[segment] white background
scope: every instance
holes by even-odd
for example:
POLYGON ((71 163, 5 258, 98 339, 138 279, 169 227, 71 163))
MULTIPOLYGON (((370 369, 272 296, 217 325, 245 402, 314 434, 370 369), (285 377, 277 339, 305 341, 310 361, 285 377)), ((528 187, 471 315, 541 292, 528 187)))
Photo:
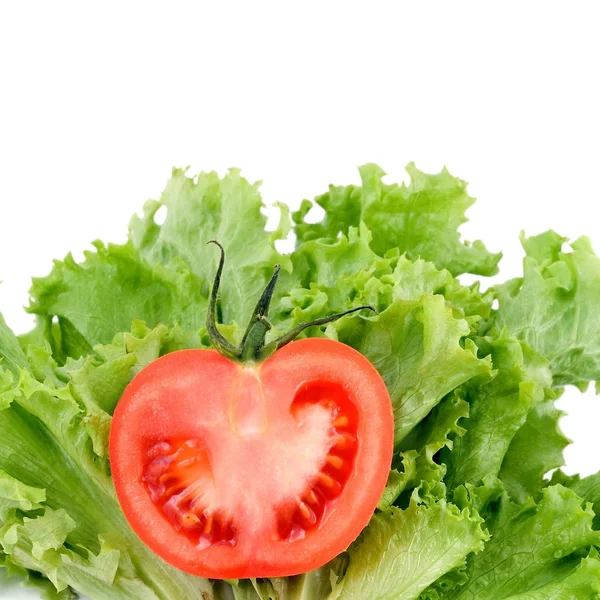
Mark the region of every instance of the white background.
MULTIPOLYGON (((551 227, 573 238, 587 233, 600 251, 598 166, 600 157, 600 40, 597 29, 599 12, 595 3, 370 2, 214 3, 210 9, 200 3, 103 3, 3 3, 0 9, 0 280, 0 309, 16 332, 27 330, 32 320, 24 313, 30 276, 47 274, 53 257, 62 257, 71 249, 78 257, 93 239, 124 241, 128 219, 150 197, 158 197, 173 165, 224 172, 228 166, 240 166, 250 180, 262 179, 265 201, 284 200, 294 205, 325 190, 328 184, 358 181, 356 165, 375 160, 396 180, 403 177, 403 166, 412 159, 424 170, 437 171, 444 165, 471 184, 469 191, 479 199, 462 231, 467 239, 482 238, 491 250, 505 251, 500 280, 519 274, 522 255, 517 238, 520 229, 533 234, 551 227)), ((570 412, 562 427, 575 442, 566 452, 568 472, 592 473, 600 468, 596 447, 600 400, 570 390, 560 405, 570 412)), ((0 599, 27 597, 6 584, 0 591, 0 599)))

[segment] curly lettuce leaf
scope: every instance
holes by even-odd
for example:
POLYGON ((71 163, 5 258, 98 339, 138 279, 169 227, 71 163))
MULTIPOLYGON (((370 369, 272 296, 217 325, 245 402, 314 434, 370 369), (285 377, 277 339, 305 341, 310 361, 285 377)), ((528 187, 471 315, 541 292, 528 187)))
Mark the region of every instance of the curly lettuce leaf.
MULTIPOLYGON (((267 219, 261 211, 264 207, 259 190, 259 184, 252 184, 242 177, 238 169, 232 169, 221 179, 216 172, 201 173, 195 177, 188 177, 185 170, 175 169, 159 201, 151 200, 145 205, 142 217, 134 216, 130 224, 130 236, 133 244, 139 251, 142 258, 153 264, 172 265, 182 261, 198 279, 206 284, 212 283, 219 259, 218 249, 206 245, 209 240, 217 240, 224 246, 227 258, 222 284, 220 309, 223 323, 245 321, 250 315, 276 264, 281 264, 285 269, 290 270, 290 258, 281 254, 274 248, 274 242, 287 236, 290 228, 287 206, 279 203, 280 223, 274 232, 265 231, 267 219), (156 213, 163 208, 166 212, 163 224, 156 223, 156 213)), ((198 307, 201 318, 205 318, 205 311, 198 307)), ((136 317, 148 321, 142 314, 136 317)))
POLYGON ((409 506, 405 510, 395 507, 377 514, 355 543, 348 550, 349 564, 342 581, 333 589, 332 600, 412 600, 442 575, 458 567, 464 566, 466 557, 471 553, 481 550, 488 536, 482 525, 483 520, 470 505, 459 506, 445 501, 443 486, 437 485, 437 493, 441 491, 442 497, 426 493, 423 498, 417 489, 412 495, 409 506))
POLYGON ((537 496, 545 483, 545 475, 552 470, 564 464, 563 450, 570 443, 560 429, 559 421, 563 414, 555 405, 555 401, 551 398, 536 404, 530 411, 524 424, 517 432, 512 440, 504 457, 499 475, 512 499, 523 502, 528 498, 537 496))
POLYGON ((27 359, 20 345, 18 340, 6 323, 2 315, 0 313, 0 367, 8 370, 13 374, 17 375, 20 369, 28 367, 27 359))
POLYGON ((335 240, 320 239, 307 241, 299 246, 291 255, 292 273, 281 272, 278 286, 279 292, 275 299, 273 308, 277 324, 287 327, 332 313, 339 312, 365 301, 361 293, 361 284, 369 280, 379 281, 381 277, 391 273, 393 268, 392 261, 377 256, 368 245, 373 235, 362 223, 359 227, 351 227, 346 235, 342 234, 335 240), (285 320, 287 316, 291 317, 289 324, 285 320))
POLYGON ((592 564, 586 564, 584 558, 590 548, 600 543, 600 532, 594 531, 592 523, 594 515, 590 505, 585 503, 575 492, 560 485, 545 488, 539 503, 529 500, 523 504, 513 503, 505 492, 498 501, 489 505, 486 523, 491 535, 482 552, 469 557, 467 561, 467 581, 442 597, 446 600, 496 600, 534 598, 559 598, 564 589, 573 587, 584 592, 577 598, 592 598, 598 584, 596 559, 592 558, 592 564))
POLYGON ((56 371, 60 377, 69 381, 71 391, 75 397, 88 407, 95 406, 107 413, 112 414, 126 386, 143 367, 166 353, 182 349, 200 347, 202 343, 199 336, 189 334, 177 326, 170 329, 163 325, 151 329, 142 321, 133 321, 131 333, 120 333, 114 337, 111 344, 95 346, 95 353, 77 360, 68 359, 65 365, 56 371))
POLYGON ((207 302, 206 295, 202 290, 202 282, 186 269, 170 270, 158 265, 149 265, 130 242, 122 246, 95 242, 95 251, 86 252, 84 262, 78 265, 70 254, 64 261, 55 261, 53 270, 47 277, 35 279, 30 292, 32 301, 28 310, 38 315, 58 318, 62 348, 65 355, 77 358, 82 355, 91 353, 96 344, 108 344, 118 332, 129 330, 133 320, 140 319, 152 327, 162 323, 169 326, 177 324, 189 331, 197 331, 205 323, 207 302))
POLYGON ((298 240, 303 241, 321 238, 336 239, 340 232, 346 235, 351 226, 357 227, 363 221, 373 234, 371 246, 376 253, 383 257, 388 250, 397 248, 411 258, 421 258, 433 262, 439 268, 445 268, 454 275, 465 273, 492 275, 496 273, 501 254, 490 253, 481 241, 470 243, 461 241, 458 229, 466 220, 465 211, 474 203, 474 199, 467 194, 465 182, 452 176, 446 169, 435 175, 430 175, 418 170, 412 163, 405 167, 411 178, 410 185, 387 184, 382 181, 385 172, 375 164, 367 164, 360 168, 361 186, 330 186, 329 192, 316 198, 316 203, 326 211, 321 223, 312 224, 305 221, 305 217, 312 205, 309 201, 305 201, 298 212, 294 213, 295 230, 298 240))
POLYGON ((600 260, 594 253, 589 238, 582 237, 570 244, 571 252, 561 251, 567 240, 551 230, 540 235, 528 238, 522 237, 522 243, 526 253, 523 278, 511 280, 495 288, 500 303, 495 322, 500 327, 505 326, 515 335, 526 342, 535 350, 549 361, 556 387, 571 384, 584 389, 591 382, 600 379, 600 260))
POLYGON ((327 311, 339 311, 361 304, 369 303, 382 311, 379 316, 366 319, 361 317, 342 319, 328 328, 327 334, 354 347, 370 359, 386 381, 398 417, 396 421, 396 440, 398 444, 430 411, 446 394, 473 377, 490 371, 490 361, 477 359, 475 346, 467 338, 472 328, 464 316, 478 320, 475 309, 488 316, 493 298, 488 294, 481 294, 476 286, 466 287, 459 284, 448 271, 438 270, 433 264, 420 260, 413 261, 404 256, 377 257, 369 248, 370 233, 363 225, 358 229, 350 228, 348 239, 343 235, 333 243, 322 240, 306 241, 292 255, 295 276, 306 285, 310 274, 310 288, 296 288, 283 299, 289 308, 298 302, 292 312, 294 323, 321 316, 327 311), (318 265, 311 271, 310 261, 314 254, 318 265))
MULTIPOLYGON (((582 498, 588 502, 592 503, 595 514, 594 525, 595 529, 600 529, 600 472, 581 478, 578 476, 573 476, 566 481, 563 479, 565 485, 569 487, 582 498)), ((563 474, 558 471, 555 475, 561 476, 563 474)))
POLYGON ((455 438, 464 435, 465 429, 458 423, 469 415, 469 405, 458 391, 443 399, 431 412, 419 428, 415 430, 402 442, 396 462, 401 462, 400 466, 391 470, 386 487, 378 506, 379 510, 387 510, 401 495, 419 486, 424 482, 431 484, 442 481, 446 473, 446 466, 443 462, 439 461, 438 454, 442 448, 453 448, 455 438))
POLYGON ((86 252, 84 261, 79 265, 70 254, 62 261, 56 261, 49 276, 34 279, 28 311, 43 317, 57 317, 59 328, 58 340, 64 355, 76 357, 90 353, 96 344, 108 344, 118 332, 129 330, 132 321, 139 318, 152 327, 162 323, 170 327, 177 324, 189 332, 197 331, 205 324, 208 293, 216 271, 219 254, 215 247, 205 245, 208 240, 217 239, 223 243, 227 256, 219 310, 223 322, 244 321, 249 316, 276 263, 290 269, 290 259, 274 250, 274 242, 288 234, 289 226, 286 207, 281 206, 281 221, 277 231, 265 232, 266 217, 261 212, 263 206, 257 185, 249 184, 235 169, 221 179, 214 173, 202 173, 194 179, 187 176, 184 171, 175 170, 160 200, 146 203, 143 217, 134 216, 130 226, 130 241, 123 245, 94 243, 95 251, 86 252), (157 211, 163 206, 168 211, 161 226, 154 221, 157 211))
POLYGON ((301 575, 289 577, 265 579, 248 579, 231 582, 232 600, 329 600, 333 585, 338 577, 337 573, 344 568, 347 561, 343 554, 329 563, 320 568, 301 575))
POLYGON ((596 551, 592 550, 589 556, 583 559, 572 572, 563 579, 551 582, 531 591, 511 596, 511 600, 551 600, 594 599, 600 597, 600 562, 596 551))
POLYGON ((498 475, 514 437, 525 424, 531 410, 545 399, 545 389, 551 385, 551 375, 546 362, 516 339, 504 334, 495 339, 479 340, 480 353, 490 356, 494 370, 487 382, 483 376, 464 385, 464 389, 470 412, 469 418, 461 422, 467 433, 455 440, 452 449, 446 448, 442 450, 441 460, 447 465, 446 483, 452 488, 460 484, 468 483, 475 484, 498 475))
POLYGON ((420 259, 412 260, 405 254, 400 255, 398 249, 386 253, 385 257, 378 256, 370 247, 373 235, 363 222, 357 227, 350 226, 347 236, 341 233, 335 241, 324 238, 307 241, 299 245, 291 255, 293 270, 291 274, 284 273, 280 279, 281 290, 286 290, 278 300, 283 316, 290 312, 293 324, 363 304, 371 305, 381 312, 396 300, 418 301, 424 294, 439 294, 444 296, 447 302, 460 316, 473 317, 474 321, 489 317, 494 297, 491 291, 481 293, 477 282, 470 286, 463 286, 445 269, 440 270, 432 263, 420 259))
MULTIPOLYGON (((106 446, 111 417, 90 399, 81 402, 68 380, 68 370, 63 372, 54 364, 46 349, 37 349, 38 356, 46 352, 50 375, 40 382, 31 370, 21 367, 14 373, 0 368, 4 388, 11 386, 12 398, 0 408, 0 564, 14 572, 42 574, 60 592, 72 588, 93 598, 175 598, 180 599, 215 598, 211 582, 187 575, 167 565, 143 545, 127 524, 114 493, 106 459, 106 446)), ((6 347, 17 349, 18 341, 6 327, 3 333, 2 353, 7 356, 6 347)), ((25 357, 14 351, 19 363, 30 364, 25 357)), ((138 338, 136 359, 145 343, 138 338)), ((117 349, 105 353, 110 356, 123 350, 117 349)), ((147 352, 141 352, 147 361, 152 356, 147 352)))
POLYGON ((425 295, 418 301, 395 301, 377 317, 342 319, 329 328, 339 340, 355 348, 368 358, 379 371, 389 390, 395 414, 395 439, 397 445, 420 423, 445 395, 472 378, 490 372, 490 361, 477 359, 475 347, 470 340, 464 340, 471 330, 465 319, 457 319, 441 295, 425 295))

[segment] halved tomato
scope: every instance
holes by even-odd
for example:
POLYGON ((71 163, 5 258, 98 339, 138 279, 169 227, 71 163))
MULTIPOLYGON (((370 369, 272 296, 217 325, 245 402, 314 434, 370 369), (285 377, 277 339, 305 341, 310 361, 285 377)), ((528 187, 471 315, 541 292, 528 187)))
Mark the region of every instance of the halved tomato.
POLYGON ((319 338, 309 338, 289 343, 262 362, 246 364, 234 361, 213 350, 186 350, 168 354, 143 369, 128 386, 115 412, 110 437, 110 459, 117 495, 129 523, 144 543, 171 565, 195 575, 214 578, 268 577, 301 574, 324 564, 348 547, 368 522, 384 489, 391 462, 393 443, 393 416, 387 388, 372 364, 358 352, 340 342, 319 338))

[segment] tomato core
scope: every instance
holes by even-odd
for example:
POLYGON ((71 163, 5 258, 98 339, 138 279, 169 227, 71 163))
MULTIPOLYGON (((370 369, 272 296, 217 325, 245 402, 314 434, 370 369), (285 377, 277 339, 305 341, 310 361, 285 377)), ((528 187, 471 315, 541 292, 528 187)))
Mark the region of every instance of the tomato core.
MULTIPOLYGON (((300 389, 291 405, 290 412, 300 428, 309 428, 319 439, 315 455, 308 458, 304 475, 306 482, 303 490, 290 497, 282 496, 276 511, 276 539, 293 542, 304 538, 309 531, 320 526, 327 518, 342 492, 351 473, 359 442, 357 433, 358 411, 342 387, 330 384, 313 382, 300 389)), ((147 460, 143 470, 142 480, 152 501, 170 521, 173 527, 199 549, 215 544, 236 546, 238 529, 235 523, 235 516, 226 504, 221 505, 219 498, 223 491, 216 489, 210 452, 199 438, 186 440, 162 440, 151 444, 146 453, 147 460)), ((244 435, 237 427, 237 437, 244 435)))

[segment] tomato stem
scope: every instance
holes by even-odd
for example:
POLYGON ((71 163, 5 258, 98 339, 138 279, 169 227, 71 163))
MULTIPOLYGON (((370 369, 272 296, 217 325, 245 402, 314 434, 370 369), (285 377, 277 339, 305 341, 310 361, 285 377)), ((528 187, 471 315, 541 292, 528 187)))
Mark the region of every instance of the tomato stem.
POLYGON ((280 265, 275 265, 273 274, 256 306, 241 343, 241 358, 244 360, 257 360, 261 358, 261 352, 265 344, 265 338, 267 333, 272 327, 267 318, 270 304, 278 278, 280 270, 280 265))
POLYGON ((220 250, 220 259, 210 296, 206 325, 211 343, 220 353, 231 359, 252 362, 263 360, 285 345, 294 340, 301 332, 310 327, 323 325, 337 320, 345 316, 361 310, 370 310, 377 314, 377 310, 371 306, 365 305, 357 307, 325 317, 318 318, 298 325, 290 331, 265 345, 266 335, 272 326, 268 319, 268 312, 280 271, 280 265, 275 265, 273 273, 258 302, 240 344, 237 348, 220 333, 217 327, 217 301, 225 258, 225 251, 221 244, 215 240, 210 240, 208 244, 215 244, 220 250))
POLYGON ((224 250, 221 244, 215 240, 210 240, 207 244, 214 244, 219 247, 221 254, 219 263, 210 296, 206 323, 209 336, 212 345, 224 355, 230 358, 239 358, 239 349, 229 342, 218 330, 216 325, 217 321, 217 300, 221 278, 224 266, 225 254, 224 250))
POLYGON ((348 310, 325 317, 319 318, 306 322, 300 324, 285 334, 274 340, 265 346, 262 351, 265 357, 270 355, 280 348, 294 340, 301 332, 309 327, 323 325, 337 320, 345 316, 361 310, 370 310, 377 314, 377 309, 369 305, 363 305, 348 310))

